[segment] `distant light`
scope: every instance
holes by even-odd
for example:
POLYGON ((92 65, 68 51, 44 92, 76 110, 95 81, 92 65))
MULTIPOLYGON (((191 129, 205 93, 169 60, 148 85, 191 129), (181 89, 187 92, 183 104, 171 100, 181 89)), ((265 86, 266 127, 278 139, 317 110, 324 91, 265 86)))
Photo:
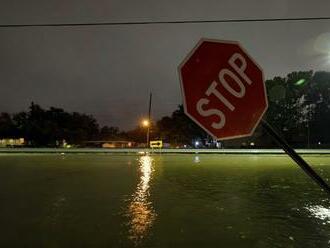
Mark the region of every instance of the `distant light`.
POLYGON ((256 144, 253 142, 251 142, 250 145, 253 146, 256 144))
POLYGON ((199 144, 199 142, 197 140, 195 143, 195 146, 198 146, 199 144))
POLYGON ((318 145, 321 145, 321 142, 319 140, 318 145))
POLYGON ((142 126, 147 127, 151 124, 150 123, 149 120, 146 119, 142 121, 142 126))
POLYGON ((303 85, 306 81, 305 79, 301 79, 299 80, 294 84, 297 86, 303 85))
POLYGON ((186 146, 188 145, 184 145, 184 148, 188 147, 186 146))

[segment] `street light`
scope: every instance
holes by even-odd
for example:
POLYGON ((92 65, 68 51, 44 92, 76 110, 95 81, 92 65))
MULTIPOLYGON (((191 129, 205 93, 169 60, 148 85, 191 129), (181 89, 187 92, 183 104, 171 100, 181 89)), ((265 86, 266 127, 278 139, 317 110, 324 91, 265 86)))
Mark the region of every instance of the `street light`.
POLYGON ((149 119, 145 119, 143 120, 142 121, 142 126, 146 128, 147 128, 147 135, 146 139, 147 143, 147 148, 149 148, 150 130, 150 121, 149 119))
POLYGON ((145 127, 149 127, 150 125, 150 121, 147 119, 146 119, 142 121, 142 126, 145 127))
POLYGON ((149 98, 149 104, 148 115, 148 119, 146 119, 142 120, 142 126, 146 128, 147 128, 147 146, 145 147, 149 148, 150 138, 150 132, 151 120, 150 122, 151 118, 151 113, 152 97, 152 93, 150 93, 149 98))

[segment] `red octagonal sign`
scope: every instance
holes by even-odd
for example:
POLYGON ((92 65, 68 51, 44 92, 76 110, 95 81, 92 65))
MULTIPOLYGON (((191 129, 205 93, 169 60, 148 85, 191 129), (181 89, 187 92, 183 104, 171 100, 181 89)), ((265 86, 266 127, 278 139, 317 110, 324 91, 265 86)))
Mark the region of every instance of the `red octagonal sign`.
POLYGON ((261 119, 266 110, 268 105, 262 70, 252 58, 247 53, 238 42, 201 39, 196 46, 182 63, 179 67, 179 71, 182 93, 184 101, 184 109, 186 114, 212 136, 218 139, 226 139, 242 137, 251 135, 261 119))

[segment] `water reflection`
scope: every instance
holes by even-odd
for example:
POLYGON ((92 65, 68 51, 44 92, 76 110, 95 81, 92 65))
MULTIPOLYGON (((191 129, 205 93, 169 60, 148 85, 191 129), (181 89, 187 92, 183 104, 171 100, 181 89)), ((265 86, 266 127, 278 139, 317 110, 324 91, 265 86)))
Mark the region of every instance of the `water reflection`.
POLYGON ((195 156, 194 159, 194 163, 200 163, 200 157, 199 156, 195 156))
POLYGON ((323 221, 323 224, 330 224, 330 209, 328 208, 326 208, 320 205, 313 205, 315 206, 310 206, 305 208, 315 217, 323 221))
POLYGON ((147 155, 139 157, 139 182, 128 209, 128 214, 130 219, 129 224, 129 238, 137 245, 146 235, 155 221, 156 214, 153 208, 152 203, 149 198, 150 194, 149 190, 152 177, 154 169, 153 166, 153 158, 147 155))

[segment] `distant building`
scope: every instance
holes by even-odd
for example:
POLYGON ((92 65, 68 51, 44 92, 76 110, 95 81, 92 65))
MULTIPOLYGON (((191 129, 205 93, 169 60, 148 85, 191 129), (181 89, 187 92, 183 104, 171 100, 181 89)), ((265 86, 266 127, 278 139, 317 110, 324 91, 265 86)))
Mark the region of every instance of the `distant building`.
POLYGON ((113 141, 109 140, 104 140, 106 141, 88 141, 84 144, 88 147, 93 147, 110 148, 131 148, 136 146, 136 143, 131 141, 116 141, 118 140, 113 141))
POLYGON ((24 138, 5 138, 1 139, 0 137, 0 147, 21 147, 25 145, 25 141, 24 138))

